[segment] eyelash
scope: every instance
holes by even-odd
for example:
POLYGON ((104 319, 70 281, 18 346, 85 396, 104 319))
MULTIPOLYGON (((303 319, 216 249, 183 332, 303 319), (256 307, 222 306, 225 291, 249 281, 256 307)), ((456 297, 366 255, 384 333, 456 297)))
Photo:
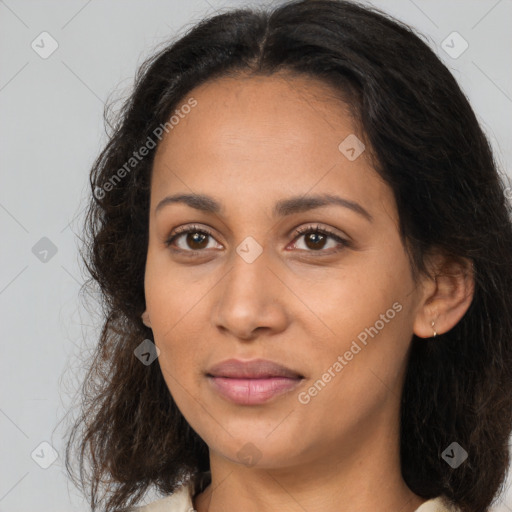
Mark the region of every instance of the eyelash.
MULTIPOLYGON (((337 235, 327 228, 322 228, 317 225, 316 227, 312 226, 302 227, 295 230, 293 234, 294 236, 294 243, 300 236, 312 233, 319 233, 333 239, 343 247, 350 247, 351 243, 337 235)), ((213 233, 206 228, 204 228, 193 225, 191 226, 186 226, 177 228, 174 234, 169 237, 165 242, 165 247, 170 247, 175 240, 181 235, 191 233, 198 233, 206 235, 213 238, 213 233)), ((173 248, 172 250, 176 252, 186 253, 193 255, 204 251, 205 250, 186 250, 173 248)), ((322 253, 327 251, 321 249, 317 251, 310 250, 305 252, 316 253, 322 253)), ((338 249, 333 252, 339 252, 342 249, 338 249)), ((332 254, 332 252, 328 252, 327 254, 332 254)))

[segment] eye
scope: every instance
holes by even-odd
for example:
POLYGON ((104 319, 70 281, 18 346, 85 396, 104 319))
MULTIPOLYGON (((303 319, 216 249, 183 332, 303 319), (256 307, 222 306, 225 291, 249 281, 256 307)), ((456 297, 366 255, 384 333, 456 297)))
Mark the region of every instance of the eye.
POLYGON ((213 238, 212 234, 208 229, 199 227, 192 225, 194 226, 185 226, 177 228, 173 234, 165 241, 165 245, 170 248, 175 241, 184 238, 185 247, 178 245, 177 250, 183 252, 194 252, 209 248, 208 245, 208 237, 213 238))
MULTIPOLYGON (((165 242, 166 247, 172 247, 176 251, 193 253, 210 248, 208 238, 213 238, 212 233, 207 229, 192 225, 177 228, 174 232, 165 242), (184 241, 182 246, 174 242, 182 240, 182 237, 184 241)), ((297 244, 296 240, 302 237, 305 239, 305 249, 300 248, 309 252, 324 252, 326 243, 330 239, 337 242, 338 246, 345 247, 350 247, 350 242, 342 238, 326 228, 322 228, 318 225, 299 228, 293 233, 296 235, 294 240, 293 245, 297 244)), ((340 248, 329 252, 336 252, 340 248)))
MULTIPOLYGON (((296 237, 294 240, 294 246, 299 238, 304 237, 305 248, 310 252, 321 252, 325 249, 326 241, 330 239, 338 243, 338 249, 328 252, 336 252, 340 250, 339 246, 346 247, 350 247, 350 242, 342 238, 333 232, 326 228, 322 228, 317 225, 316 227, 312 226, 298 228, 294 233, 296 237)), ((337 247, 335 243, 333 247, 337 247)))

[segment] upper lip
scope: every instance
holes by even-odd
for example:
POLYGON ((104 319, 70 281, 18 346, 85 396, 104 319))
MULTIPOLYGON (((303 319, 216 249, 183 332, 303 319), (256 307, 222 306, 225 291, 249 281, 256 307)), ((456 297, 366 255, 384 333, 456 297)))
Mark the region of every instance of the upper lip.
POLYGON ((265 359, 256 359, 245 361, 234 359, 228 359, 213 366, 208 370, 207 375, 217 377, 240 378, 268 378, 272 377, 303 378, 298 372, 279 364, 265 359))

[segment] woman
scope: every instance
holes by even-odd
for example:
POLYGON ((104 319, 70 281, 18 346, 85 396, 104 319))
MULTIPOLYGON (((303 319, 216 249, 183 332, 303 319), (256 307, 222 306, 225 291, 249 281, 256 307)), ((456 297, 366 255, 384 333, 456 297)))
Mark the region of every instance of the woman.
POLYGON ((92 509, 157 511, 288 510, 429 512, 436 511, 484 512, 496 497, 509 466, 508 441, 512 428, 512 230, 509 205, 488 143, 471 108, 451 74, 430 49, 408 27, 375 10, 338 0, 307 0, 288 3, 270 11, 238 10, 208 18, 142 65, 134 91, 117 119, 115 131, 90 173, 94 195, 88 215, 85 261, 105 300, 106 319, 84 391, 83 413, 70 438, 66 462, 71 475, 72 442, 78 440, 82 486, 89 479, 92 509), (143 508, 134 508, 152 484, 166 496, 143 508))

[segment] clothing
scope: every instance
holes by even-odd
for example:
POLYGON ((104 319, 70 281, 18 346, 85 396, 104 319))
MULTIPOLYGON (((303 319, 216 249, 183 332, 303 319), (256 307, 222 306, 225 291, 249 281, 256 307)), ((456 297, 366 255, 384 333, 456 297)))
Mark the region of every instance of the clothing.
MULTIPOLYGON (((211 479, 210 472, 206 472, 201 475, 195 480, 191 480, 187 483, 182 484, 173 494, 157 500, 147 505, 140 507, 132 507, 128 512, 194 512, 192 497, 203 490, 210 483, 211 479)), ((448 503, 443 496, 432 499, 423 503, 415 512, 459 512, 459 510, 448 503)))

